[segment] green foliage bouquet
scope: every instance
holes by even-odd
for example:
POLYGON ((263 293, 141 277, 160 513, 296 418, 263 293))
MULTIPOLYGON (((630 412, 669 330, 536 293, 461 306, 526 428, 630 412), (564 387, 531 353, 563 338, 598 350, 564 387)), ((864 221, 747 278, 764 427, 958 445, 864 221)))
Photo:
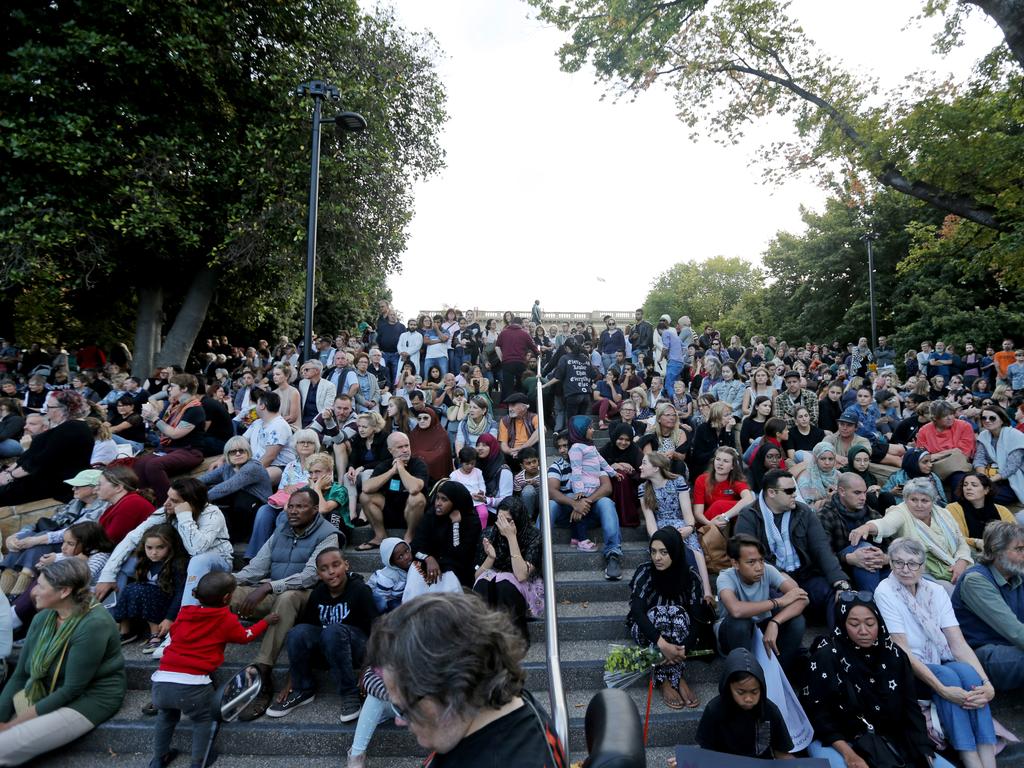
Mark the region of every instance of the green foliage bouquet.
POLYGON ((606 660, 603 676, 606 687, 611 688, 625 688, 650 675, 655 666, 663 662, 664 658, 660 651, 654 646, 642 647, 638 646, 613 644, 610 648, 609 654, 606 660))

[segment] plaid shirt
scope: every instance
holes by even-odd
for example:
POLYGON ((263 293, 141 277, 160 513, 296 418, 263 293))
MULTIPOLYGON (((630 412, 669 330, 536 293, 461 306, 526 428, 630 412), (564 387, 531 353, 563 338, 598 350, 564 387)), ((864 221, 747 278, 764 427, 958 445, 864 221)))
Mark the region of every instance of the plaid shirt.
MULTIPOLYGON (((829 502, 822 507, 817 513, 819 519, 833 551, 840 560, 840 565, 844 564, 839 552, 850 546, 849 535, 840 513, 841 502, 837 492, 829 502)), ((866 507, 867 514, 863 522, 879 519, 880 515, 869 507, 866 507)))
POLYGON ((791 429, 796 424, 794 419, 796 408, 802 405, 806 407, 810 414, 812 424, 817 426, 818 418, 818 400, 815 394, 809 390, 802 389, 797 403, 793 403, 788 391, 781 392, 775 399, 773 409, 773 416, 785 420, 791 429))

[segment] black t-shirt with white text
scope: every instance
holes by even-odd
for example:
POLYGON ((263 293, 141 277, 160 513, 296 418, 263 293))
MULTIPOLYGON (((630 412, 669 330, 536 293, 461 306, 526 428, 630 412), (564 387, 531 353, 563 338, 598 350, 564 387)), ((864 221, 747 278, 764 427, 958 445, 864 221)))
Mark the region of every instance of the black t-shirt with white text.
POLYGON ((595 372, 589 361, 584 359, 582 355, 565 355, 560 360, 554 373, 554 378, 559 379, 564 397, 583 395, 590 395, 595 372))
POLYGON ((337 597, 332 596, 327 586, 321 581, 314 586, 303 611, 297 623, 325 627, 337 624, 353 626, 361 630, 367 638, 370 633, 371 624, 378 614, 371 590, 360 574, 350 573, 345 587, 337 597))

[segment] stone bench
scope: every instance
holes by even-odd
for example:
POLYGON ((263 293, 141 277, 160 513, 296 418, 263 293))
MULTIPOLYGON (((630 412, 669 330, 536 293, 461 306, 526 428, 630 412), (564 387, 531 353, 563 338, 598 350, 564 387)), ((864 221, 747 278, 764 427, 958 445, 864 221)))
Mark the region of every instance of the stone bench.
MULTIPOLYGON (((0 506, 0 541, 42 518, 51 516, 64 503, 55 499, 49 498, 16 505, 0 506)), ((219 456, 208 457, 196 468, 182 476, 198 476, 208 471, 213 463, 219 456)))

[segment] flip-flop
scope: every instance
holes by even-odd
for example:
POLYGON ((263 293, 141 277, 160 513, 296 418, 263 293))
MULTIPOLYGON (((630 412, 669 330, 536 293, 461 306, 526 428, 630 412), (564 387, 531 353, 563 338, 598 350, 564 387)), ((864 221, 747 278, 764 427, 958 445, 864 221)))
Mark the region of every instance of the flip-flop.
POLYGON ((681 710, 685 707, 685 702, 677 691, 675 692, 678 697, 678 700, 670 700, 663 689, 662 694, 663 700, 668 708, 675 710, 681 710))
POLYGON ((380 548, 380 542, 365 542, 356 546, 354 550, 361 552, 376 550, 380 548))

